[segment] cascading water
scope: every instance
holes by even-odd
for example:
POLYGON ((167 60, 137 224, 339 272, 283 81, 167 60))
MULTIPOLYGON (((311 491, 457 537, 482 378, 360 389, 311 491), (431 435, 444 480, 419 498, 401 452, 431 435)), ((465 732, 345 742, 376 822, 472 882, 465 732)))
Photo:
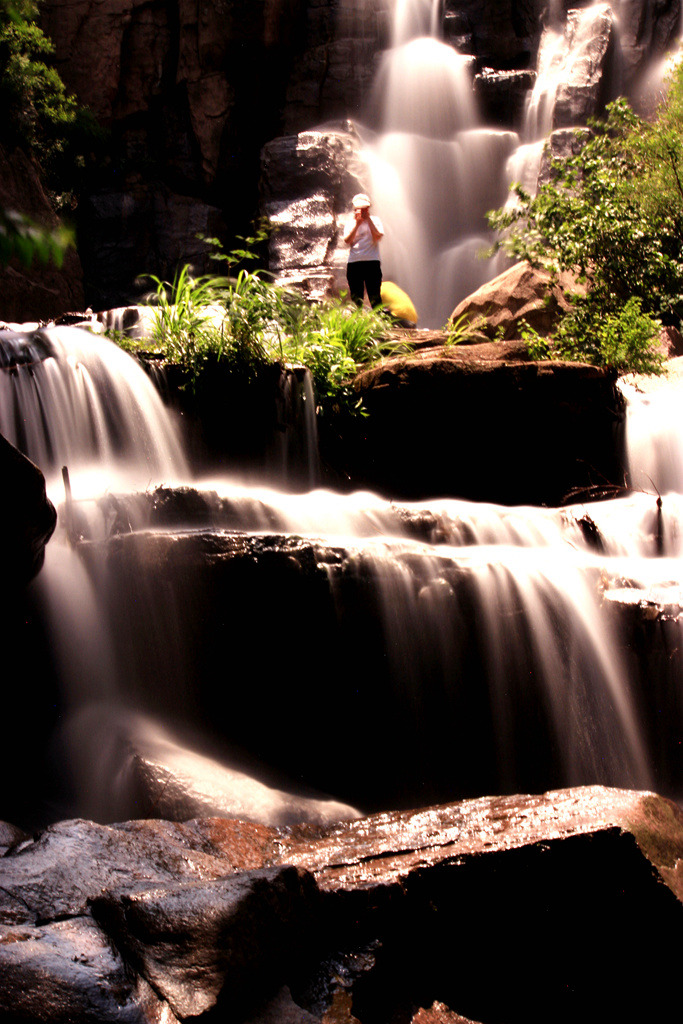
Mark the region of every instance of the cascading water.
POLYGON ((375 206, 386 228, 382 259, 385 278, 397 281, 412 297, 424 326, 442 327, 458 301, 494 275, 502 265, 501 259, 483 260, 478 257, 489 242, 485 232, 484 213, 504 202, 511 182, 505 175, 506 162, 520 142, 516 133, 483 127, 471 87, 471 58, 462 56, 438 39, 441 8, 440 0, 404 0, 395 5, 391 48, 382 56, 370 103, 370 118, 377 127, 376 134, 365 134, 365 151, 375 206))
MULTIPOLYGON (((190 791, 194 807, 269 821, 345 816, 353 806, 377 808, 467 795, 596 782, 645 788, 657 780, 640 709, 604 592, 606 580, 633 579, 655 561, 668 578, 678 564, 676 544, 658 560, 653 497, 645 495, 590 506, 605 549, 599 553, 582 527, 585 509, 506 508, 451 499, 399 508, 370 494, 284 493, 223 478, 184 488, 161 486, 190 481, 181 455, 169 441, 174 432, 140 368, 108 343, 79 331, 45 332, 32 338, 47 358, 1 370, 6 428, 24 422, 16 443, 31 437, 49 472, 69 455, 74 501, 62 502, 59 476, 49 476, 62 525, 34 587, 52 630, 55 660, 67 691, 61 740, 75 772, 75 811, 103 819, 145 813, 183 814, 190 791), (102 463, 112 486, 103 491, 92 466, 118 456, 118 474, 102 463), (83 435, 61 443, 60 420, 83 435), (287 777, 306 787, 306 797, 295 796, 287 777), (93 422, 113 425, 111 437, 91 428, 93 422), (313 790, 330 792, 337 802, 310 797, 313 790), (183 778, 185 796, 169 797, 183 778), (141 800, 140 786, 159 795, 141 800), (131 483, 123 488, 126 460, 131 483), (134 458, 133 439, 144 442, 134 458)), ((673 537, 677 507, 665 499, 666 535, 673 537)))

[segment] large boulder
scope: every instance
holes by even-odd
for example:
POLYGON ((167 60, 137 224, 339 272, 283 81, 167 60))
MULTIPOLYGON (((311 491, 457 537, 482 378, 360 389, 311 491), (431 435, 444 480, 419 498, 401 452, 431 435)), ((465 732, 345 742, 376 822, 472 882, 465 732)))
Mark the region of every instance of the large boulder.
POLYGON ((464 320, 476 327, 478 331, 490 338, 502 338, 508 340, 520 338, 525 325, 543 336, 550 334, 559 317, 571 309, 570 300, 566 297, 581 289, 581 284, 571 275, 562 272, 555 281, 548 271, 533 267, 525 261, 514 265, 482 286, 457 305, 450 319, 455 323, 464 320))
POLYGON ((628 1024, 665 1018, 677 996, 682 916, 683 815, 677 806, 653 794, 588 787, 529 796, 491 797, 411 811, 385 813, 322 830, 305 826, 278 830, 218 818, 181 823, 141 821, 101 827, 85 820, 59 823, 0 858, 0 1020, 16 1022, 176 1022, 212 1011, 239 1024, 353 1021, 365 1024, 388 1017, 420 1024, 452 1024, 467 1021, 539 1024, 548 1020, 597 1024, 611 1014, 628 1024), (631 965, 628 984, 615 984, 625 962, 631 965))
POLYGON ((355 385, 369 416, 345 429, 344 442, 334 453, 355 487, 369 487, 394 497, 423 501, 425 495, 446 495, 505 504, 565 504, 573 492, 594 487, 598 482, 618 484, 623 481, 623 456, 618 439, 625 408, 609 372, 580 363, 531 362, 516 350, 510 359, 510 343, 495 342, 417 352, 412 356, 391 358, 359 374, 355 385), (440 439, 450 439, 447 454, 440 439))

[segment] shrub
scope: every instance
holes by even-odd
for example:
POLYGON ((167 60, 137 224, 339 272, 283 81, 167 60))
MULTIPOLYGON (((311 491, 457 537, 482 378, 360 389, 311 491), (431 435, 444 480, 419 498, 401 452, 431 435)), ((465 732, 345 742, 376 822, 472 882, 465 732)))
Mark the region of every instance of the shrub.
POLYGON ((552 178, 532 196, 515 186, 517 204, 489 213, 489 222, 500 235, 496 245, 517 258, 556 272, 570 270, 589 285, 586 296, 573 296, 574 309, 562 320, 551 342, 551 355, 581 359, 617 369, 654 373, 662 368, 654 346, 660 318, 669 323, 680 323, 683 309, 683 68, 677 69, 671 80, 668 92, 652 124, 638 118, 623 98, 608 106, 605 119, 592 121, 581 150, 574 157, 552 163, 552 178))

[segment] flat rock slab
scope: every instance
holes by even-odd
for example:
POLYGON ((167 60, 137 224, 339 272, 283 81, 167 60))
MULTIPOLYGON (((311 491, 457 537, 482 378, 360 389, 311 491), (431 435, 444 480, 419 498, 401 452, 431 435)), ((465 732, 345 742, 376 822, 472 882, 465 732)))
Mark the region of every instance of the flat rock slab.
POLYGON ((414 811, 379 814, 334 826, 321 834, 309 834, 305 828, 293 834, 291 844, 282 854, 284 860, 312 871, 322 890, 349 890, 401 883, 412 872, 443 863, 463 863, 467 857, 528 847, 541 843, 614 829, 634 837, 639 848, 678 898, 683 900, 683 813, 676 805, 653 794, 600 787, 579 787, 533 796, 488 797, 414 811))

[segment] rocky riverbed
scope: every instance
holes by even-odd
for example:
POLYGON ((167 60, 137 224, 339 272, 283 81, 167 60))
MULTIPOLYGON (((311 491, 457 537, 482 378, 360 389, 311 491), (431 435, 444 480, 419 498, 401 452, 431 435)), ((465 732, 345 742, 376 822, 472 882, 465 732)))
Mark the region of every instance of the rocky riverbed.
POLYGON ((681 955, 683 818, 678 807, 652 794, 589 787, 530 796, 485 798, 413 811, 386 813, 323 828, 299 827, 276 829, 231 819, 197 819, 182 823, 146 820, 104 826, 85 821, 64 821, 31 838, 3 825, 4 856, 0 860, 0 1020, 70 1022, 207 1020, 268 1024, 328 1022, 504 1022, 656 1020, 670 1014, 678 998, 677 970, 681 955))

